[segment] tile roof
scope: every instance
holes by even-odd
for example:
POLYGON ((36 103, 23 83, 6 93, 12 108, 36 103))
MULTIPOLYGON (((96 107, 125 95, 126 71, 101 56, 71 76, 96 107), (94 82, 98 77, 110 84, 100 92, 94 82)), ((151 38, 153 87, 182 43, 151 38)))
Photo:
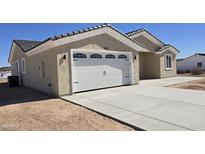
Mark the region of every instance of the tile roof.
POLYGON ((124 34, 129 37, 136 34, 140 33, 145 31, 145 29, 141 28, 142 29, 138 29, 127 33, 124 34))
POLYGON ((35 47, 41 43, 40 41, 36 41, 26 40, 15 40, 12 42, 15 42, 20 48, 21 46, 21 49, 25 52, 26 52, 32 48, 35 47))
POLYGON ((165 44, 160 40, 156 37, 146 30, 142 28, 140 29, 129 32, 125 34, 126 36, 130 37, 134 35, 145 31, 146 32, 162 43, 163 46, 156 50, 156 52, 160 52, 170 47, 171 47, 175 48, 178 52, 180 52, 180 51, 176 49, 175 47, 169 44, 165 44))
POLYGON ((32 49, 50 40, 54 41, 59 39, 72 36, 77 34, 81 34, 82 33, 91 31, 106 27, 109 27, 116 31, 128 39, 144 48, 145 47, 141 44, 137 42, 130 38, 126 35, 121 32, 120 31, 109 24, 105 24, 107 23, 100 25, 94 27, 82 29, 82 30, 73 31, 69 33, 57 35, 49 38, 43 41, 38 41, 22 40, 14 40, 14 42, 22 48, 24 52, 27 52, 32 49))
POLYGON ((140 29, 129 32, 125 34, 126 36, 130 37, 134 35, 142 32, 146 32, 147 33, 153 37, 157 40, 163 45, 165 45, 164 42, 163 42, 151 33, 148 31, 142 28, 140 29))
POLYGON ((114 29, 110 24, 101 24, 103 25, 94 26, 96 27, 87 28, 75 31, 69 32, 71 33, 62 34, 51 37, 52 40, 57 40, 62 38, 71 36, 82 33, 86 32, 91 31, 105 27, 112 27, 114 29))
POLYGON ((138 42, 128 37, 128 36, 117 29, 115 28, 110 24, 104 23, 106 24, 99 25, 94 27, 82 29, 82 30, 73 31, 69 33, 57 35, 58 36, 51 37, 51 40, 57 40, 62 38, 71 36, 82 33, 95 30, 100 29, 105 27, 109 27, 121 34, 123 36, 135 43, 139 45, 144 48, 144 46, 138 42))

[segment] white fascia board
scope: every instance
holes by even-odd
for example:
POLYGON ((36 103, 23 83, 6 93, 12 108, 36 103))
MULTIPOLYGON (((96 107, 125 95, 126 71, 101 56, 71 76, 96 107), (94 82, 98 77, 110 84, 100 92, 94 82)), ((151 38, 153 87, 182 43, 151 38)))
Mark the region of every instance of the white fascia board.
POLYGON ((128 39, 130 38, 127 38, 118 32, 114 30, 109 27, 105 27, 97 30, 95 30, 88 32, 82 33, 67 37, 59 39, 54 41, 55 46, 59 46, 67 44, 73 42, 85 39, 91 37, 96 36, 101 34, 105 34, 109 35, 114 38, 126 45, 132 48, 137 51, 141 51, 148 52, 147 49, 144 48, 139 45, 131 40, 128 39))

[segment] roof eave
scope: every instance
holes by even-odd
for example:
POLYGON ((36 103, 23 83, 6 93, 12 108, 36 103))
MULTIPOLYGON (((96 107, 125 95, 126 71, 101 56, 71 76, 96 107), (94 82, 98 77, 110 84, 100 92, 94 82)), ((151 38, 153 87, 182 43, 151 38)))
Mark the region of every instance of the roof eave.
POLYGON ((161 44, 161 45, 165 45, 165 43, 163 42, 151 33, 145 29, 141 28, 143 29, 135 30, 138 32, 134 33, 134 32, 135 31, 129 32, 134 34, 129 35, 129 33, 126 34, 128 37, 133 38, 138 35, 142 33, 146 33, 153 38, 155 39, 153 40, 155 40, 161 44))
POLYGON ((139 43, 130 38, 121 32, 120 31, 109 24, 103 24, 101 25, 90 28, 87 28, 82 30, 74 31, 71 33, 67 33, 67 35, 62 35, 62 34, 58 36, 53 37, 55 38, 50 38, 45 41, 44 41, 38 45, 34 47, 27 51, 25 52, 30 52, 28 53, 32 52, 32 50, 38 47, 39 46, 40 46, 50 40, 54 41, 69 37, 71 37, 75 35, 84 34, 82 33, 90 32, 96 30, 102 29, 105 28, 109 28, 117 32, 127 39, 128 39, 134 43, 139 47, 140 46, 142 51, 147 52, 149 51, 139 43))
POLYGON ((11 56, 12 52, 11 54, 13 46, 13 44, 14 42, 12 40, 12 46, 11 44, 9 55, 8 59, 8 63, 12 64, 11 63, 11 59, 12 57, 11 56))
POLYGON ((156 54, 160 54, 158 55, 162 54, 168 50, 174 51, 172 50, 176 51, 173 53, 177 54, 181 52, 174 47, 175 46, 170 45, 170 46, 160 51, 157 51, 156 54))
POLYGON ((16 46, 20 46, 15 42, 13 40, 10 48, 10 50, 8 59, 8 63, 10 63, 11 65, 12 61, 12 60, 14 52, 14 48, 13 48, 15 43, 16 46))
POLYGON ((68 43, 85 39, 92 36, 96 36, 102 34, 107 34, 121 42, 137 51, 148 51, 144 47, 133 40, 127 37, 119 31, 111 26, 107 26, 100 29, 97 30, 99 31, 88 31, 88 33, 81 33, 74 35, 73 35, 69 37, 65 37, 61 39, 55 40, 54 42, 56 46, 60 46, 68 43), (81 35, 81 37, 78 36, 81 35), (125 41, 122 41, 123 40, 125 41))
POLYGON ((26 54, 29 56, 33 55, 46 50, 50 49, 54 47, 53 40, 52 42, 51 38, 48 39, 44 41, 38 45, 34 47, 29 50, 26 51, 26 54), (46 45, 47 44, 49 45, 46 45))

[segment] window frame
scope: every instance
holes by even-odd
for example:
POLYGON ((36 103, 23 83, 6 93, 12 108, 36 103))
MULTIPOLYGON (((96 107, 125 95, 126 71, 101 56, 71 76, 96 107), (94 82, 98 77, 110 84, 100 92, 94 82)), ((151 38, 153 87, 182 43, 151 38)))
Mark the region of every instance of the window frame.
POLYGON ((90 56, 91 59, 102 59, 104 57, 100 54, 96 53, 92 54, 90 56), (94 55, 98 55, 100 57, 91 57, 94 55))
POLYGON ((21 75, 20 74, 20 72, 19 61, 18 59, 15 63, 15 68, 17 76, 21 75))
POLYGON ((172 60, 173 62, 173 58, 172 54, 165 54, 165 70, 172 70, 173 68, 173 63, 172 60), (169 65, 167 61, 167 55, 169 60, 169 56, 170 58, 171 67, 169 67, 169 65))
POLYGON ((202 68, 203 66, 202 62, 197 62, 197 66, 198 68, 202 68), (198 65, 201 64, 200 66, 198 65))
POLYGON ((116 59, 116 56, 113 54, 106 54, 105 57, 105 59, 116 59))
POLYGON ((128 59, 128 56, 124 54, 120 54, 119 56, 118 54, 118 59, 128 59))
POLYGON ((25 58, 22 58, 22 73, 25 74, 26 73, 26 69, 25 58))
POLYGON ((86 59, 87 57, 87 55, 82 53, 73 53, 73 59, 79 58, 82 59, 86 59), (76 57, 75 58, 75 56, 76 56, 76 57))

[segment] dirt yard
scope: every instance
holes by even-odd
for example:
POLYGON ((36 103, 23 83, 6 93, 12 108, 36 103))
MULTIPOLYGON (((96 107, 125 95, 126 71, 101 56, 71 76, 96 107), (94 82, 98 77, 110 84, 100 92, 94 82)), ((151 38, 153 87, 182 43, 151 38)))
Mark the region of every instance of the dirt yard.
POLYGON ((200 90, 205 90, 205 73, 204 73, 200 75, 193 75, 190 73, 186 73, 188 74, 182 74, 178 76, 190 76, 195 77, 193 76, 198 77, 204 77, 203 79, 199 80, 197 80, 189 82, 179 84, 171 86, 169 87, 180 88, 185 89, 200 90))
POLYGON ((205 72, 201 73, 203 74, 197 75, 192 75, 192 73, 177 74, 179 75, 177 76, 185 76, 198 77, 205 77, 205 72))
POLYGON ((69 130, 73 131, 82 130, 86 131, 91 130, 101 130, 99 131, 108 130, 116 130, 121 131, 134 130, 134 129, 108 118, 102 116, 94 112, 88 110, 84 108, 62 100, 58 98, 54 98, 26 88, 21 87, 13 88, 9 88, 5 81, 0 80, 0 130, 50 130, 69 130))

